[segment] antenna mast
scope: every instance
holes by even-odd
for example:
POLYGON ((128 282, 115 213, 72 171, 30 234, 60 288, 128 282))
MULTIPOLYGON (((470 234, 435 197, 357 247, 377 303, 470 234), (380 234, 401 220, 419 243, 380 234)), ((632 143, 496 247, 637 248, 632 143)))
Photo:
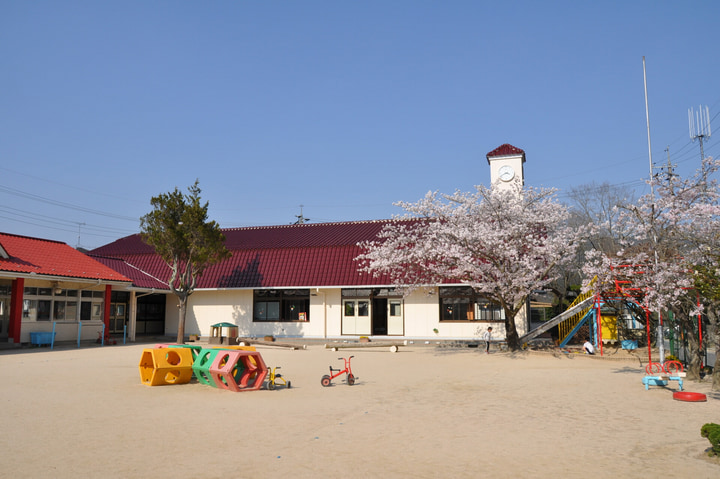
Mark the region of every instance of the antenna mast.
MULTIPOLYGON (((650 185, 652 200, 652 211, 651 222, 654 223, 655 207, 655 196, 654 185, 655 181, 653 173, 653 164, 651 143, 648 102, 647 81, 645 56, 642 57, 643 67, 643 74, 645 98, 645 107, 647 130, 648 149, 650 173, 650 185)), ((659 352, 659 362, 663 363, 665 359, 664 338, 663 332, 662 315, 658 309, 657 339, 659 352)), ((654 250, 655 269, 658 270, 657 236, 654 225, 652 228, 653 244, 655 245, 654 250)), ((649 360, 651 363, 650 336, 648 333, 648 352, 649 360)))
POLYGON ((310 219, 309 218, 305 218, 303 214, 303 209, 304 205, 299 205, 301 210, 300 213, 300 215, 296 215, 297 221, 293 224, 303 224, 308 221, 310 221, 310 219))
POLYGON ((83 222, 78 222, 78 236, 76 248, 79 248, 81 243, 80 244, 81 231, 81 227, 85 225, 85 223, 83 222))
POLYGON ((699 140, 701 159, 701 164, 703 179, 705 179, 705 169, 703 163, 705 159, 703 141, 711 137, 711 128, 710 123, 709 108, 700 106, 696 113, 691 107, 688 111, 690 137, 692 141, 699 140))

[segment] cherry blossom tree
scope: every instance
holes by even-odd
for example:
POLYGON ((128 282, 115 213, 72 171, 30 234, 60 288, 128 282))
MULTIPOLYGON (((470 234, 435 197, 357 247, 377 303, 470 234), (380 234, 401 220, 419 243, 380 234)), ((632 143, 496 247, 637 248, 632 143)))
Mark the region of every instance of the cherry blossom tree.
MULTIPOLYGON (((710 330, 705 332, 705 337, 709 347, 714 347, 716 357, 714 365, 712 389, 720 392, 720 188, 717 181, 710 178, 720 170, 720 162, 711 158, 707 158, 695 176, 687 181, 683 181, 673 186, 671 193, 674 198, 679 198, 674 213, 684 219, 679 222, 680 227, 678 233, 679 241, 682 245, 686 261, 691 265, 694 285, 692 300, 696 301, 697 308, 691 312, 694 316, 701 311, 708 319, 710 330)), ((693 363, 700 363, 698 357, 693 363)))
MULTIPOLYGON (((653 193, 643 196, 636 203, 620 207, 613 227, 616 247, 611 250, 595 250, 588 252, 583 270, 586 276, 586 289, 589 288, 589 278, 598 277, 594 287, 599 292, 616 291, 619 284, 637 300, 643 308, 663 315, 666 320, 671 316, 688 341, 690 350, 688 378, 699 378, 703 351, 699 339, 697 317, 709 306, 718 304, 712 293, 717 288, 718 258, 717 252, 720 247, 719 208, 717 183, 707 178, 718 169, 718 163, 708 158, 694 176, 686 179, 676 175, 653 179, 653 193)), ((718 326, 715 320, 712 324, 716 339, 718 326)), ((707 316, 712 319, 716 315, 713 311, 707 316)))
POLYGON ((388 275, 397 287, 407 292, 423 286, 458 283, 472 287, 480 297, 499 304, 505 312, 506 340, 511 351, 520 348, 516 316, 526 306, 529 295, 552 282, 559 268, 574 260, 579 243, 589 234, 589 227, 573 227, 568 223, 569 215, 567 208, 556 200, 555 190, 527 188, 506 189, 477 186, 475 192, 456 192, 452 194, 429 193, 417 203, 396 203, 407 212, 381 231, 377 240, 360 244, 366 251, 357 258, 365 270, 388 275))

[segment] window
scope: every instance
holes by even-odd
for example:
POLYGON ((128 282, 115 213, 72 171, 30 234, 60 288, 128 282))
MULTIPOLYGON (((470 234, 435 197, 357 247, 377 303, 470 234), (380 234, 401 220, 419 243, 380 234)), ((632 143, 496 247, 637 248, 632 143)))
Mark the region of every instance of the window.
POLYGON ((77 317, 77 301, 61 301, 55 300, 53 303, 53 317, 55 321, 75 321, 77 317))
POLYGON ((82 299, 80 317, 81 321, 103 321, 104 305, 104 298, 105 294, 104 291, 81 291, 81 295, 82 299))
POLYGON ((103 321, 104 291, 82 291, 80 295, 78 290, 72 289, 25 287, 24 291, 22 316, 24 321, 78 321, 78 308, 80 308, 80 320, 86 320, 103 321), (78 296, 82 296, 82 303, 78 302, 78 296))
POLYGON ((254 316, 254 320, 259 321, 280 321, 280 301, 256 301, 254 309, 255 313, 254 316))
POLYGON ((505 317, 504 311, 500 304, 488 301, 480 298, 477 302, 478 310, 478 320, 485 321, 504 321, 505 317))
POLYGON ((390 316, 395 317, 403 316, 402 315, 402 302, 398 300, 392 300, 389 304, 389 312, 390 316))
POLYGON ((370 312, 370 300, 344 300, 344 316, 349 317, 368 317, 370 312))
POLYGON ((47 300, 27 299, 23 299, 23 319, 30 321, 50 321, 51 301, 47 300))
POLYGON ((295 290, 254 290, 253 321, 257 322, 268 321, 309 321, 309 315, 310 293, 309 289, 299 289, 295 290))
POLYGON ((24 287, 23 306, 23 319, 27 321, 49 321, 51 318, 52 302, 51 300, 52 292, 51 288, 24 287))
POLYGON ((505 317, 503 308, 497 303, 491 302, 479 297, 471 287, 439 287, 440 303, 440 321, 503 321, 505 317))

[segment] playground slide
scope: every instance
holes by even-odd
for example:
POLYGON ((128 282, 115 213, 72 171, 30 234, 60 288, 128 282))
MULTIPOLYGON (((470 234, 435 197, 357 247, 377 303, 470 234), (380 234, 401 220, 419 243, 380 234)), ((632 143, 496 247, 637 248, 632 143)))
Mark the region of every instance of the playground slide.
POLYGON ((521 345, 535 338, 544 333, 553 327, 573 316, 575 314, 591 306, 595 299, 594 295, 587 298, 571 307, 564 312, 544 323, 538 327, 518 339, 521 345))

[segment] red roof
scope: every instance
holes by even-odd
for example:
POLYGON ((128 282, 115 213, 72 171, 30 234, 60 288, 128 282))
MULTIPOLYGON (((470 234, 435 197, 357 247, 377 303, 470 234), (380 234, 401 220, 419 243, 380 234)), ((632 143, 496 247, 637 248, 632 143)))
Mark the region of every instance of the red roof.
MULTIPOLYGON (((232 251, 232 257, 208 268, 198 281, 197 288, 246 288, 388 285, 388 278, 375 278, 371 274, 360 272, 354 259, 361 253, 358 242, 376 239, 379 232, 389 221, 375 221, 290 225, 280 226, 222 229, 226 239, 226 247, 232 251)), ((91 251, 93 255, 118 258, 153 277, 165 281, 169 278, 169 266, 154 253, 154 249, 142 241, 140 235, 132 235, 91 251)))
POLYGON ((61 277, 91 279, 107 281, 121 281, 130 282, 129 278, 89 257, 64 243, 48 240, 22 236, 0 233, 0 250, 6 254, 0 254, 0 271, 21 274, 34 274, 61 277))
POLYGON ((522 156, 524 163, 525 159, 525 152, 521 149, 514 146, 506 143, 487 153, 486 157, 490 162, 490 158, 505 156, 522 156))
POLYGON ((120 258, 110 258, 88 254, 94 259, 108 267, 120 273, 131 280, 134 286, 141 288, 164 290, 168 290, 168 285, 160 280, 120 258))

